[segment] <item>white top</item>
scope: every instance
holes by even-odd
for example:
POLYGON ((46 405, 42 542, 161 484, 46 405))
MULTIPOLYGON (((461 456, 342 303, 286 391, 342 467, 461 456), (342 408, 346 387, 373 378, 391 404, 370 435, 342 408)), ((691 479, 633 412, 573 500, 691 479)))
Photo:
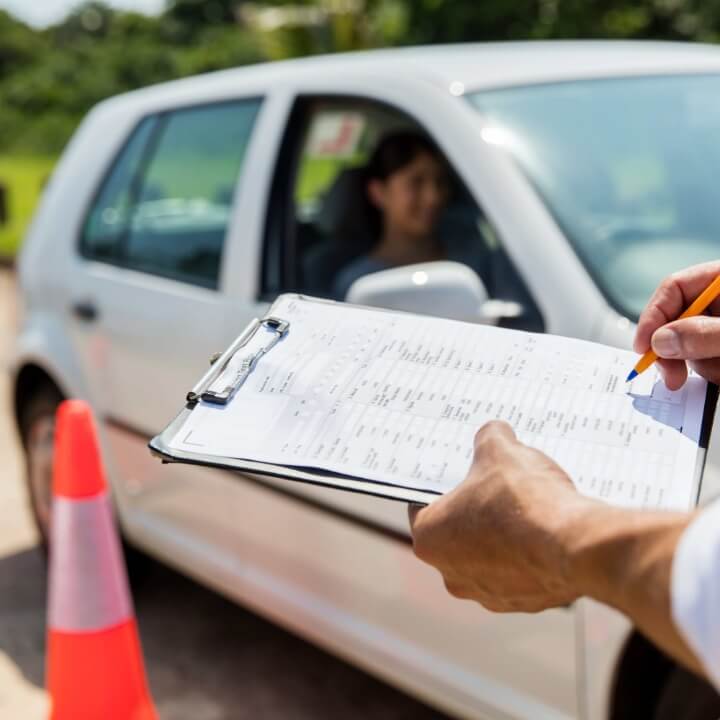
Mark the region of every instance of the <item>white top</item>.
POLYGON ((671 590, 672 610, 675 622, 688 644, 703 664, 708 675, 716 687, 720 690, 720 499, 703 511, 683 533, 676 551, 672 571, 671 590))

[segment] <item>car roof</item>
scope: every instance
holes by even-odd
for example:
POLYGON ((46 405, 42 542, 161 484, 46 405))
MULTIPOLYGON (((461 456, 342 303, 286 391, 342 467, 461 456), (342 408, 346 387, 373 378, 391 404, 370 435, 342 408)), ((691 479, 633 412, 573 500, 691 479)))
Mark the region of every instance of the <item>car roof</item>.
MULTIPOLYGON (((340 73, 382 71, 431 79, 445 86, 459 81, 468 89, 516 85, 530 83, 579 79, 585 77, 610 76, 645 73, 683 72, 720 69, 720 50, 712 45, 667 42, 623 41, 531 41, 523 42, 475 43, 402 48, 347 53, 333 56, 333 69, 340 73)), ((328 56, 318 56, 281 63, 289 70, 315 72, 328 56)))
POLYGON ((236 93, 244 87, 269 87, 278 82, 301 82, 303 78, 317 78, 320 70, 325 78, 337 77, 340 81, 349 77, 379 75, 421 79, 459 94, 464 91, 590 78, 687 73, 720 72, 720 49, 709 44, 647 41, 526 41, 522 42, 468 43, 360 51, 256 64, 186 78, 148 87, 118 96, 110 101, 147 98, 149 93, 158 96, 184 98, 193 90, 202 89, 213 95, 236 93))

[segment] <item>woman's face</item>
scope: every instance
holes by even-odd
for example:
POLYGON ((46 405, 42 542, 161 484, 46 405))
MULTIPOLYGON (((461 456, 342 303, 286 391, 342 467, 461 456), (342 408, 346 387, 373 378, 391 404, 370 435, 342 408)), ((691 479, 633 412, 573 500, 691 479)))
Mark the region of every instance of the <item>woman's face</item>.
POLYGON ((420 152, 409 164, 396 171, 384 180, 375 179, 369 182, 368 190, 371 200, 383 214, 384 226, 409 236, 424 237, 433 233, 440 214, 446 205, 449 192, 449 182, 446 169, 438 159, 426 152, 420 152))

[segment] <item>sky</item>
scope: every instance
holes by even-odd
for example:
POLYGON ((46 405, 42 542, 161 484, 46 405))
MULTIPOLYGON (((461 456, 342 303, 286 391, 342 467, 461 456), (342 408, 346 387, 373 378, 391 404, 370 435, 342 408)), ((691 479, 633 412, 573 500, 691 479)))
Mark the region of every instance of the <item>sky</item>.
MULTIPOLYGON (((6 10, 25 22, 37 28, 42 28, 60 21, 73 9, 78 5, 82 4, 82 0, 0 0, 0 9, 6 10)), ((149 14, 159 13, 165 4, 165 0, 105 0, 106 4, 117 8, 130 9, 149 14)))

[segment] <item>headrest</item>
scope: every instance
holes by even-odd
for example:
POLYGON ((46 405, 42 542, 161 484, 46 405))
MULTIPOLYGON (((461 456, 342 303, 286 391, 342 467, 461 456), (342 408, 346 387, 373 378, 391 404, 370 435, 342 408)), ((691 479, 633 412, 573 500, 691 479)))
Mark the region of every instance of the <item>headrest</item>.
POLYGON ((349 235, 371 237, 373 233, 370 221, 366 185, 366 172, 364 167, 355 167, 345 169, 339 173, 332 184, 325 193, 321 201, 319 210, 313 221, 317 229, 329 238, 337 238, 341 240, 349 235))

